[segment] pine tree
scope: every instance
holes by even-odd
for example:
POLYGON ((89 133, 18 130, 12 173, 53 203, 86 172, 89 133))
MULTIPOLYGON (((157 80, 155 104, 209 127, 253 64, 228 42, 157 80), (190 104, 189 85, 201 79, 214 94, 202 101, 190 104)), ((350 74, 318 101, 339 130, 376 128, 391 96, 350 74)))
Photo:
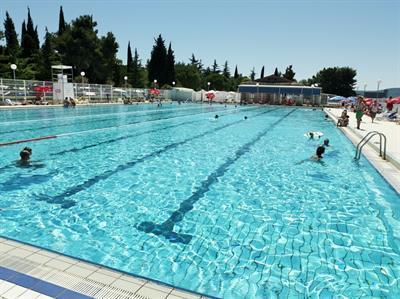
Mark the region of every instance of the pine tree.
POLYGON ((148 64, 148 79, 150 84, 152 84, 154 80, 158 80, 157 81, 160 87, 161 86, 167 83, 166 80, 165 73, 166 59, 167 51, 165 45, 165 43, 160 33, 157 39, 155 39, 155 45, 154 45, 151 53, 151 57, 148 64))
POLYGON ((196 59, 194 54, 192 52, 192 55, 190 59, 188 60, 190 60, 190 64, 195 66, 197 67, 199 62, 200 61, 196 59))
POLYGON ((220 72, 218 66, 218 65, 215 59, 214 60, 212 68, 212 72, 215 73, 219 73, 220 72))
POLYGON ((250 75, 251 81, 254 81, 255 80, 256 72, 255 74, 255 69, 253 66, 253 70, 252 68, 250 75))
POLYGON ((166 63, 166 70, 165 68, 166 76, 166 84, 171 85, 173 81, 174 83, 176 79, 175 74, 175 61, 174 52, 171 47, 171 43, 170 42, 169 47, 167 52, 166 63))
POLYGON ((234 78, 237 79, 239 77, 237 65, 236 65, 234 74, 234 78))
POLYGON ((59 24, 58 35, 60 36, 66 29, 66 23, 64 17, 63 9, 61 5, 60 7, 59 18, 59 24))
POLYGON ((228 61, 225 61, 223 70, 223 74, 226 78, 230 78, 230 71, 228 65, 228 61))
POLYGON ((14 24, 11 18, 8 13, 7 11, 6 14, 6 18, 4 22, 4 29, 5 29, 4 33, 6 41, 6 53, 14 57, 15 58, 19 49, 18 39, 16 33, 14 24))
POLYGON ((295 73, 294 72, 292 68, 292 66, 291 64, 288 68, 287 66, 285 73, 284 72, 283 77, 289 80, 294 80, 295 73))
POLYGON ((128 42, 127 55, 127 70, 126 70, 128 75, 128 79, 132 71, 132 61, 133 61, 131 49, 130 42, 128 42))
POLYGON ((264 78, 264 65, 261 70, 260 79, 264 78))

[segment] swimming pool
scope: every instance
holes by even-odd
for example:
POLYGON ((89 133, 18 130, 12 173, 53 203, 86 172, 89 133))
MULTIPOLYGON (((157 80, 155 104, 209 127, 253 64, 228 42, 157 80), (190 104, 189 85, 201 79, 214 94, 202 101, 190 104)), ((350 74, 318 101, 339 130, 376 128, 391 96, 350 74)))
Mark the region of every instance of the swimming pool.
POLYGON ((321 111, 280 107, 249 107, 185 105, 166 105, 159 109, 153 105, 134 106, 107 106, 70 109, 32 109, 0 111, 0 142, 55 135, 59 138, 0 148, 0 235, 19 240, 124 271, 216 297, 230 298, 303 297, 395 297, 400 294, 400 197, 364 158, 354 163, 354 147, 331 122, 325 120, 321 111), (302 135, 309 130, 322 132, 331 141, 322 163, 302 161, 310 157, 321 140, 310 141, 302 135), (33 160, 41 160, 46 166, 34 169, 14 167, 12 163, 26 144, 33 148, 33 160), (216 114, 221 115, 217 121, 212 117, 216 114))

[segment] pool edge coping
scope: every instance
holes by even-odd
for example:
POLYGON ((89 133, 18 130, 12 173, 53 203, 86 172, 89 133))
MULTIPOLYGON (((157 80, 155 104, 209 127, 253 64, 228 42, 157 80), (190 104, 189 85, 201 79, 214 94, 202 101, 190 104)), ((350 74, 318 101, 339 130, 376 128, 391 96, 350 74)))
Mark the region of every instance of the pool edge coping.
MULTIPOLYGON (((163 282, 159 280, 131 273, 98 263, 90 261, 77 257, 72 256, 58 251, 40 246, 23 241, 22 241, 0 234, 0 238, 13 242, 21 244, 21 246, 27 246, 36 248, 40 250, 44 251, 74 260, 85 263, 97 268, 102 269, 102 268, 111 271, 119 273, 126 276, 146 281, 145 285, 149 282, 165 287, 171 288, 173 290, 175 289, 202 298, 219 299, 221 298, 210 295, 202 293, 163 282)), ((26 275, 30 275, 19 271, 15 271, 26 275)), ((4 254, 3 252, 0 252, 0 256, 4 254)), ((77 292, 71 289, 69 290, 77 292)), ((0 298, 2 298, 1 295, 0 293, 0 298)))
MULTIPOLYGON (((371 143, 367 143, 362 154, 367 160, 374 168, 377 172, 388 184, 395 192, 400 195, 400 169, 397 161, 393 158, 391 156, 390 152, 386 154, 388 159, 385 160, 381 157, 379 157, 379 148, 371 143)), ((354 146, 357 146, 363 137, 361 136, 350 127, 337 127, 343 134, 347 138, 351 141, 354 146)), ((336 123, 338 119, 328 108, 324 108, 324 112, 336 123)))

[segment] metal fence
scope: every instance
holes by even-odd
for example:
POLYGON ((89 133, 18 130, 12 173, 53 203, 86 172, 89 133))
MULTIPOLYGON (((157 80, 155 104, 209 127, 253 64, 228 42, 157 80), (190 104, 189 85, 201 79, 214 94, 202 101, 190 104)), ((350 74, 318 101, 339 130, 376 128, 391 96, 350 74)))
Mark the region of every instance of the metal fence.
MULTIPOLYGON (((115 87, 111 85, 76 83, 72 83, 74 98, 83 103, 108 103, 130 101, 139 101, 154 100, 160 98, 167 98, 171 94, 165 90, 160 90, 160 95, 151 95, 148 89, 115 87)), ((37 104, 41 103, 58 104, 61 102, 53 100, 53 92, 55 87, 54 82, 46 81, 22 80, 4 79, 0 78, 0 104, 10 103, 19 104, 37 104)))

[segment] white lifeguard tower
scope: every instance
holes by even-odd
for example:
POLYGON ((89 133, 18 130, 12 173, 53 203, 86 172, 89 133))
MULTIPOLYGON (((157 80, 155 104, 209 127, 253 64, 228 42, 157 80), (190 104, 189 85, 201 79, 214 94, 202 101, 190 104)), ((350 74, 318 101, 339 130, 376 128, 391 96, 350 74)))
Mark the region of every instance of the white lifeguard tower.
POLYGON ((74 98, 74 89, 72 81, 73 81, 73 67, 64 65, 55 65, 51 67, 52 71, 53 89, 53 101, 56 103, 62 103, 66 97, 70 98, 74 98))

